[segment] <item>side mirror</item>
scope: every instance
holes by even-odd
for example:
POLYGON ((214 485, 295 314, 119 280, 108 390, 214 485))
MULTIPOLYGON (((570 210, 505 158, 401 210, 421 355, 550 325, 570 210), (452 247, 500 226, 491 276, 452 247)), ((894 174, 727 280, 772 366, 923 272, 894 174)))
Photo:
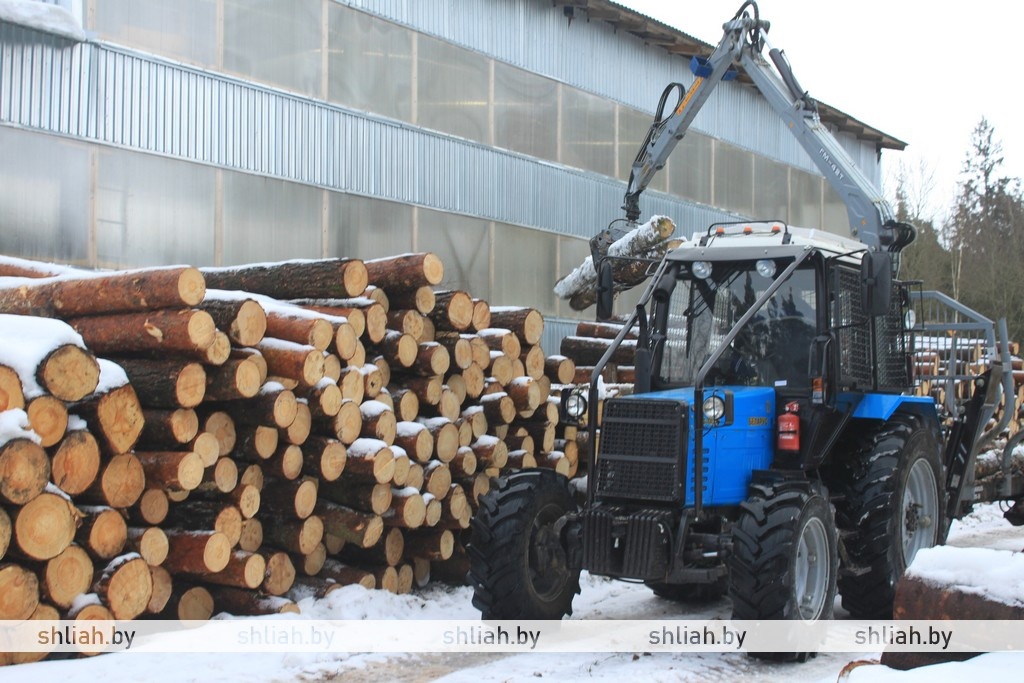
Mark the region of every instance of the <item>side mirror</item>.
POLYGON ((866 252, 863 257, 861 264, 862 307, 866 315, 874 317, 886 315, 890 310, 893 280, 891 255, 887 252, 866 252))
POLYGON ((597 310, 596 315, 597 319, 602 321, 611 318, 613 314, 614 294, 614 289, 612 265, 609 259, 602 259, 597 266, 597 297, 596 302, 597 310))

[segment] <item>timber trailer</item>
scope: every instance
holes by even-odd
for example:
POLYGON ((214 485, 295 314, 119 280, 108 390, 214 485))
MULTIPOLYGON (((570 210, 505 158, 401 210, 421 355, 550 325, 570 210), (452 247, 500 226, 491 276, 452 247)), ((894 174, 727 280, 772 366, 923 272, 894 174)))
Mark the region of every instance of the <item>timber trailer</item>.
POLYGON ((761 56, 769 26, 748 1, 724 27, 724 37, 708 59, 693 58, 693 86, 670 85, 632 171, 625 200, 626 217, 590 241, 598 277, 598 319, 609 316, 615 287, 609 244, 637 224, 640 195, 666 160, 713 89, 739 65, 790 128, 848 207, 851 237, 790 227, 778 221, 715 225, 649 265, 649 284, 587 385, 565 389, 561 409, 590 431, 585 501, 565 477, 543 468, 512 473, 484 498, 472 524, 469 579, 474 588, 473 603, 486 619, 559 619, 571 612, 581 572, 647 583, 659 596, 688 600, 730 595, 733 619, 830 619, 836 594, 854 618, 891 618, 895 583, 919 550, 943 543, 952 520, 968 511, 975 496, 1012 502, 1006 518, 1022 524, 1024 487, 1007 472, 996 487, 974 487, 973 468, 980 445, 1003 429, 1013 412, 1008 406, 1001 421, 985 431, 1003 394, 1012 406, 1013 387, 1004 329, 949 298, 897 279, 900 251, 915 238, 912 226, 896 221, 890 208, 821 122, 814 101, 800 88, 782 52, 771 48, 775 72, 761 56), (637 332, 634 394, 604 400, 600 373, 631 330, 637 332), (955 363, 931 376, 914 375, 914 355, 933 346, 955 359, 959 349, 983 348, 984 372, 955 363), (943 401, 913 392, 925 380, 946 388, 943 401), (671 89, 679 89, 679 102, 668 116, 661 115, 671 89))

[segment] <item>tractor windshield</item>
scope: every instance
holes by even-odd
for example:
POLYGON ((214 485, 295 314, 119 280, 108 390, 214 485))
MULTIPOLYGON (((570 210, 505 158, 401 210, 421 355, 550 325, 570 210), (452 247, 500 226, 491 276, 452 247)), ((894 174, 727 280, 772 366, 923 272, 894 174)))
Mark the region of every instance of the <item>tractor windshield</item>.
MULTIPOLYGON (((707 385, 791 386, 805 387, 810 385, 810 358, 817 327, 815 279, 813 267, 797 269, 738 333, 705 379, 707 385)), ((691 386, 695 384, 699 370, 723 342, 736 323, 768 288, 773 278, 759 273, 753 262, 713 262, 710 277, 701 278, 684 271, 668 302, 665 320, 665 340, 658 374, 662 385, 691 386)))

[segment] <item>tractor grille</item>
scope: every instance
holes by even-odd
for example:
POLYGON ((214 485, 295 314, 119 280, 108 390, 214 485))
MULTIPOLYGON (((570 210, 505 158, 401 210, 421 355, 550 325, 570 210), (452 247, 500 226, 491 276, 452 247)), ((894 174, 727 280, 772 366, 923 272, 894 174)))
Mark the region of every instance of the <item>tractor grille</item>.
POLYGON ((678 503, 682 501, 684 456, 686 448, 686 424, 687 406, 684 402, 649 400, 628 398, 611 400, 606 403, 603 416, 597 463, 597 498, 604 500, 630 500, 650 502, 678 503))

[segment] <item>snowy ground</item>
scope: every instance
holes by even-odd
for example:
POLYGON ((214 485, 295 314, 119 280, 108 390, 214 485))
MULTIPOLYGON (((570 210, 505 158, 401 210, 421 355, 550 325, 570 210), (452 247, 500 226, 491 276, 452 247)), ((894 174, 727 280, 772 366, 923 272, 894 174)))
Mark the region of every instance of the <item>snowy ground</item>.
MULTIPOLYGON (((854 660, 878 660, 875 655, 822 654, 804 664, 770 664, 732 653, 679 654, 611 653, 587 654, 420 654, 414 655, 329 653, 307 654, 203 654, 129 653, 74 660, 55 661, 0 669, 0 683, 31 680, 168 682, 214 680, 250 683, 294 681, 444 681, 448 683, 485 683, 494 681, 585 680, 714 681, 839 681, 890 681, 897 683, 960 681, 968 678, 1004 681, 1024 668, 1024 653, 987 654, 964 663, 943 664, 902 673, 877 665, 860 666, 843 675, 844 668, 854 660)), ((301 604, 304 619, 478 619, 468 588, 449 588, 437 586, 417 594, 401 596, 354 587, 340 589, 321 601, 305 600, 301 604)), ((576 598, 574 619, 671 619, 683 616, 680 605, 654 597, 646 587, 584 575, 582 593, 576 598)), ((968 547, 985 547, 1016 551, 1024 550, 1024 528, 1014 528, 1004 521, 997 506, 984 506, 952 528, 949 545, 968 547)), ((731 610, 727 599, 684 613, 688 619, 728 618, 731 610)))

